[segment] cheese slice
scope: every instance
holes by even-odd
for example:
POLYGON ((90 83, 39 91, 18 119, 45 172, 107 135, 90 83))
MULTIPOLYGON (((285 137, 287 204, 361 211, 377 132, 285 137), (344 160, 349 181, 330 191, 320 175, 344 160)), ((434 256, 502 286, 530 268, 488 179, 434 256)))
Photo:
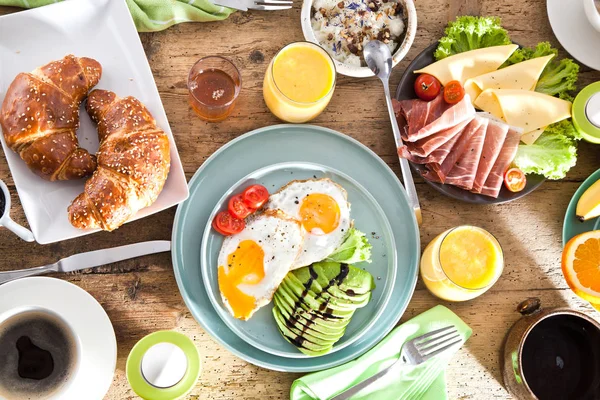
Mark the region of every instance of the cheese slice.
POLYGON ((547 127, 547 126, 540 128, 533 131, 529 132, 526 133, 521 136, 521 141, 528 145, 535 143, 535 142, 541 135, 547 127))
POLYGON ((420 70, 414 71, 414 73, 426 73, 434 76, 444 85, 453 80, 458 80, 462 85, 469 79, 497 70, 510 56, 519 46, 513 44, 511 45, 495 46, 468 51, 444 58, 420 70))
POLYGON ((510 125, 523 129, 523 133, 528 133, 551 124, 571 117, 571 111, 572 103, 555 97, 534 91, 511 89, 487 89, 475 100, 475 105, 480 109, 488 112, 502 119, 510 125))
POLYGON ((464 85, 465 92, 469 94, 474 103, 479 94, 487 89, 510 89, 531 90, 535 89, 540 76, 547 64, 554 55, 547 55, 549 56, 540 57, 522 62, 482 75, 467 80, 464 85))

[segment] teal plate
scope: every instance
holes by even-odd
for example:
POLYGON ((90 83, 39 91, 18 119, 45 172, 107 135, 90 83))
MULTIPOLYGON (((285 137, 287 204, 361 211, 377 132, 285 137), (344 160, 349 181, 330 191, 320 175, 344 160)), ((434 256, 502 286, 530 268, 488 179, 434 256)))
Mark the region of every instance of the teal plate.
POLYGON ((197 322, 218 342, 234 354, 251 363, 269 369, 290 372, 308 372, 334 367, 358 357, 379 342, 396 324, 404 312, 413 293, 417 279, 420 248, 418 227, 414 215, 410 209, 405 191, 394 173, 377 155, 354 139, 329 129, 307 125, 277 125, 256 130, 241 136, 225 145, 204 162, 189 183, 190 197, 178 207, 174 223, 172 238, 172 259, 175 276, 184 301, 197 322), (366 333, 352 344, 340 350, 321 357, 307 358, 288 358, 268 353, 249 345, 226 325, 214 308, 207 294, 200 267, 202 237, 212 211, 223 195, 237 182, 251 172, 271 165, 291 161, 320 164, 346 174, 367 190, 381 207, 390 224, 397 251, 397 270, 392 295, 376 324, 366 333))
POLYGON ((563 247, 570 239, 579 234, 594 230, 600 229, 600 217, 583 222, 579 221, 576 216, 576 208, 580 197, 591 185, 600 179, 600 169, 592 174, 582 183, 573 196, 568 206, 565 216, 563 226, 563 247))
POLYGON ((231 330, 248 343, 266 352, 284 357, 299 358, 311 357, 303 354, 280 334, 272 313, 273 302, 261 308, 247 322, 232 317, 222 302, 218 282, 217 260, 225 237, 212 229, 212 221, 218 212, 227 209, 228 198, 254 184, 262 184, 272 193, 293 180, 302 180, 314 178, 328 178, 340 185, 346 190, 351 208, 350 216, 356 228, 368 234, 367 238, 372 246, 372 263, 358 263, 354 265, 370 272, 376 280, 376 287, 372 293, 372 298, 366 306, 356 311, 342 338, 333 347, 330 353, 340 350, 354 342, 367 332, 379 318, 391 296, 396 279, 397 252, 391 227, 384 212, 370 193, 350 177, 337 170, 319 164, 302 162, 290 162, 271 165, 253 172, 240 180, 223 195, 211 213, 203 235, 200 262, 202 277, 208 295, 216 311, 231 330))

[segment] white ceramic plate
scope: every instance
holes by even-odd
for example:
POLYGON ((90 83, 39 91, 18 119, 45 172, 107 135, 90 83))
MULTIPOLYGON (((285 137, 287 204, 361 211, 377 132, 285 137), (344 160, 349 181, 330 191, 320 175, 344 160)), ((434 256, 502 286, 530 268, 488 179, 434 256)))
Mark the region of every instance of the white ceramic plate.
POLYGON ((112 382, 116 364, 117 348, 115 334, 110 320, 101 305, 87 292, 75 285, 59 279, 44 277, 31 277, 17 280, 0 286, 0 320, 23 311, 35 309, 46 309, 59 315, 72 330, 79 341, 80 356, 78 366, 68 385, 65 393, 60 397, 64 400, 102 399, 108 390, 112 382))
MULTIPOLYGON (((96 88, 112 90, 122 97, 132 95, 144 103, 169 137, 171 149, 171 166, 170 173, 162 193, 153 205, 139 212, 132 220, 145 217, 180 203, 188 197, 187 183, 169 124, 145 54, 131 16, 124 0, 79 0, 59 3, 0 17, 0 103, 4 98, 7 88, 18 73, 32 70, 52 60, 60 59, 67 54, 91 57, 99 61, 103 68, 102 78, 96 88)), ((71 202, 83 189, 85 180, 61 182, 48 182, 32 173, 18 155, 7 147, 4 138, 0 135, 4 151, 22 204, 30 226, 37 241, 42 244, 60 241, 88 234, 96 230, 81 230, 73 227, 68 220, 67 208, 71 202)), ((81 122, 78 135, 81 146, 95 153, 98 147, 97 131, 82 106, 80 114, 81 122)))
POLYGON ((555 35, 562 46, 576 59, 583 64, 593 69, 600 70, 600 32, 595 29, 586 15, 584 7, 584 0, 547 0, 547 9, 549 20, 555 35))
POLYGON ((375 277, 376 288, 372 291, 372 298, 366 306, 356 311, 343 336, 334 346, 330 354, 354 343, 372 328, 381 315, 392 295, 396 278, 397 253, 392 229, 384 212, 373 196, 362 186, 348 175, 327 166, 305 162, 289 162, 276 164, 259 169, 244 177, 229 189, 217 203, 210 216, 203 235, 201 254, 201 269, 206 291, 216 311, 231 330, 248 343, 263 351, 279 356, 291 358, 309 358, 294 346, 285 340, 278 329, 272 313, 273 302, 257 311, 249 321, 243 321, 232 317, 223 304, 219 292, 217 262, 224 237, 213 230, 211 223, 217 213, 227 208, 227 203, 232 194, 239 193, 252 184, 263 184, 272 194, 291 180, 301 180, 315 178, 328 178, 339 184, 347 191, 351 209, 350 217, 354 220, 354 226, 366 234, 372 246, 372 263, 356 263, 356 267, 365 269, 375 277))
MULTIPOLYGON (((394 67, 405 57, 413 43, 416 34, 417 26, 417 15, 415 6, 413 0, 394 0, 403 4, 407 14, 408 21, 405 28, 405 35, 403 41, 393 55, 392 61, 393 61, 392 67, 394 67)), ((301 12, 301 24, 304 37, 307 41, 320 45, 316 37, 312 28, 311 17, 311 11, 313 0, 303 0, 301 12)), ((337 72, 343 75, 355 77, 367 77, 374 76, 373 72, 366 66, 360 67, 343 63, 337 60, 333 59, 337 72)))

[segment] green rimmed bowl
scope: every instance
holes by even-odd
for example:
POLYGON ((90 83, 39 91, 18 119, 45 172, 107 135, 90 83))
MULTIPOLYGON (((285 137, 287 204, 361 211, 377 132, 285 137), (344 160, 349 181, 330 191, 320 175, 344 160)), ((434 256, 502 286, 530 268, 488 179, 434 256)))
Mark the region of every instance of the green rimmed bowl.
POLYGON ((175 276, 182 296, 191 313, 205 331, 224 347, 244 360, 262 367, 280 371, 295 372, 307 372, 329 368, 349 361, 364 353, 376 344, 396 325, 406 308, 413 293, 417 278, 420 251, 419 232, 415 218, 409 206, 405 191, 393 171, 374 153, 365 146, 349 137, 329 129, 307 125, 276 125, 247 133, 228 143, 207 159, 190 181, 190 198, 179 206, 175 218, 172 239, 172 257, 175 276), (324 165, 348 175, 368 191, 381 207, 391 226, 398 256, 394 289, 376 324, 355 342, 336 352, 321 357, 309 358, 289 358, 271 354, 249 345, 229 328, 219 316, 208 297, 200 268, 202 237, 212 211, 219 200, 233 185, 249 173, 267 166, 289 161, 296 161, 324 165))

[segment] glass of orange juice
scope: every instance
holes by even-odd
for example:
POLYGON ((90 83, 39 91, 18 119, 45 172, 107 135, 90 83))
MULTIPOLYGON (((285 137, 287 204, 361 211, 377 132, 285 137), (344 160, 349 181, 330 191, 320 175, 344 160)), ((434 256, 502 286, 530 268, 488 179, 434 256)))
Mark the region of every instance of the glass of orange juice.
POLYGON ((484 229, 473 226, 459 226, 442 233, 432 240, 423 252, 420 269, 422 279, 430 292, 441 299, 458 302, 472 299, 486 292, 499 279, 504 267, 504 260, 502 248, 496 238, 484 229))
POLYGON ((334 63, 329 54, 318 45, 308 42, 296 42, 286 46, 277 53, 271 62, 264 77, 263 88, 263 94, 265 102, 271 112, 281 120, 293 123, 302 123, 312 120, 321 113, 328 104, 332 96, 335 86, 336 71, 334 63))

